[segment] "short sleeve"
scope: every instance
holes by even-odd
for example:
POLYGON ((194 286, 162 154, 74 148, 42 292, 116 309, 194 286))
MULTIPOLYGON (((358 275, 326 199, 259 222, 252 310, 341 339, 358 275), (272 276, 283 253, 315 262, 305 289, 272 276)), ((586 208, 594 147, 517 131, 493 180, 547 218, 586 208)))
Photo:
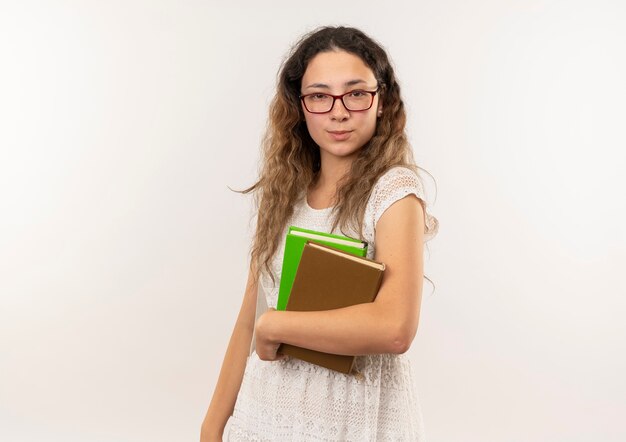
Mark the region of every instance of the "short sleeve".
POLYGON ((372 233, 375 233, 375 227, 384 212, 393 204, 397 201, 402 199, 408 195, 413 194, 420 199, 426 212, 425 227, 425 241, 432 239, 436 234, 438 230, 438 222, 436 218, 429 214, 426 210, 427 205, 425 201, 423 185, 416 173, 412 170, 405 167, 394 167, 381 176, 375 185, 370 197, 366 214, 373 229, 372 233))

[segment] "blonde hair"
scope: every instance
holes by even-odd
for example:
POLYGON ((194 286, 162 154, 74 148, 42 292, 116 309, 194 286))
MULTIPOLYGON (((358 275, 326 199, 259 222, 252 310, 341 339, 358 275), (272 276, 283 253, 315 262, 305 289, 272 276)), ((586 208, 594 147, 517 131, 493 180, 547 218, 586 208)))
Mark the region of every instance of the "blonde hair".
MULTIPOLYGON (((277 89, 270 106, 268 123, 262 143, 262 158, 258 181, 241 193, 254 192, 258 212, 256 229, 251 250, 252 265, 258 269, 265 269, 274 282, 274 276, 270 263, 277 249, 286 224, 293 213, 294 205, 318 179, 320 168, 320 150, 308 133, 299 99, 302 78, 309 62, 317 53, 340 50, 358 55, 373 72, 378 84, 385 111, 378 120, 374 135, 360 150, 358 156, 351 165, 351 170, 338 185, 333 212, 333 230, 338 227, 342 231, 350 229, 363 235, 363 218, 367 202, 373 186, 381 175, 393 166, 404 166, 418 172, 405 131, 406 113, 400 93, 400 88, 387 55, 380 45, 358 29, 347 27, 321 27, 305 35, 294 45, 279 71, 277 89)), ((430 230, 436 230, 436 223, 430 230)), ((424 202, 420 200, 425 211, 424 202)))

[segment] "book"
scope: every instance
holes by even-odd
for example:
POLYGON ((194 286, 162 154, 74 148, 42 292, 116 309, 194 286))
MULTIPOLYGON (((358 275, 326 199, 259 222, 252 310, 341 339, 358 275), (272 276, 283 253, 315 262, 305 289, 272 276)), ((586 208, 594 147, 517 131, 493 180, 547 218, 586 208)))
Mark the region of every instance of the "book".
MULTIPOLYGON (((308 241, 304 247, 287 306, 287 311, 312 311, 329 310, 374 301, 380 287, 385 268, 385 264, 329 247, 308 241)), ((328 368, 345 373, 351 373, 356 356, 331 354, 282 343, 278 352, 328 368)))
POLYGON ((300 260, 305 244, 308 240, 312 240, 318 243, 342 250, 357 256, 365 257, 367 252, 367 242, 345 236, 305 229, 294 226, 290 226, 287 233, 282 267, 280 284, 276 310, 285 310, 300 260))

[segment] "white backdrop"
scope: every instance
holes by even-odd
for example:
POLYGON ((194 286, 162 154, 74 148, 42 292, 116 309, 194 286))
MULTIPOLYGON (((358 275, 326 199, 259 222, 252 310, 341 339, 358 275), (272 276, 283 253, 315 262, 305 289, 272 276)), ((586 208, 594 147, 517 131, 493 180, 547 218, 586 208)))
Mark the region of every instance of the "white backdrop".
POLYGON ((425 270, 437 288, 425 283, 420 329, 411 349, 429 441, 626 441, 625 284, 623 276, 626 253, 624 188, 626 99, 626 4, 621 1, 487 0, 296 2, 107 1, 5 1, 0 4, 0 441, 126 442, 196 441, 244 290, 250 230, 251 200, 227 189, 248 187, 256 177, 259 144, 279 65, 292 43, 305 32, 324 24, 359 26, 385 46, 394 62, 409 114, 408 129, 418 163, 434 175, 437 185, 425 177, 431 210, 441 223, 439 236, 428 245, 425 270))

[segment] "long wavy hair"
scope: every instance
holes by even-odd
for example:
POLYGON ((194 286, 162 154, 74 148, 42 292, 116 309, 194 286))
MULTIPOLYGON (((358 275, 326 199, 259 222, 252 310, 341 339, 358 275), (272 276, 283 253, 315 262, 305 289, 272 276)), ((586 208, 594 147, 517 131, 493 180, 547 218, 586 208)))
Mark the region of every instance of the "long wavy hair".
MULTIPOLYGON (((315 29, 302 37, 293 47, 279 69, 277 89, 270 106, 267 127, 262 142, 262 159, 257 182, 241 193, 254 192, 257 210, 257 224, 251 250, 252 265, 259 270, 265 270, 275 282, 270 263, 277 249, 286 224, 293 213, 295 203, 304 196, 317 179, 320 171, 320 150, 309 134, 300 102, 301 81, 309 62, 319 53, 340 50, 359 56, 373 72, 379 86, 380 98, 384 104, 383 115, 378 119, 374 135, 359 151, 358 156, 352 163, 350 172, 338 183, 333 211, 333 230, 358 232, 362 239, 364 211, 372 189, 378 178, 390 168, 396 166, 404 166, 418 172, 419 167, 415 165, 411 148, 405 132, 406 114, 398 83, 393 68, 385 51, 379 44, 358 29, 343 26, 333 27, 328 26, 315 29)), ((436 219, 432 218, 436 225, 427 226, 427 230, 437 230, 436 219)), ((425 212, 425 203, 420 200, 425 212)))

